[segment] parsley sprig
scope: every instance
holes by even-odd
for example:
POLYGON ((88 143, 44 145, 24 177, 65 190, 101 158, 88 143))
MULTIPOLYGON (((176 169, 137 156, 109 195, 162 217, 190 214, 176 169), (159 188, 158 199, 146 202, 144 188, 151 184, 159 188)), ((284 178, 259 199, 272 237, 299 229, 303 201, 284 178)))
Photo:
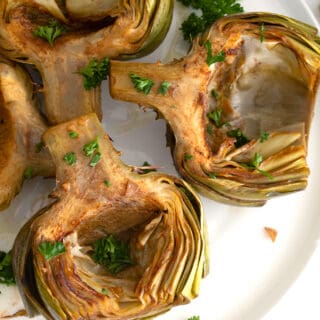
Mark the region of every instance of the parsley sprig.
POLYGON ((250 141, 245 135, 240 128, 236 128, 238 129, 233 129, 227 132, 228 137, 231 137, 236 138, 235 147, 238 148, 244 145, 250 141))
POLYGON ((95 167, 101 159, 102 155, 99 150, 100 150, 99 146, 98 135, 94 140, 88 143, 83 146, 83 151, 86 157, 91 157, 91 159, 88 166, 95 167))
POLYGON ((191 13, 189 17, 182 24, 181 29, 185 40, 190 41, 199 34, 203 32, 207 28, 213 24, 216 20, 226 15, 230 14, 243 12, 243 7, 235 0, 178 0, 186 6, 190 6, 196 9, 201 9, 201 16, 194 14, 196 13, 191 13))
POLYGON ((212 63, 223 62, 225 59, 225 52, 223 51, 221 51, 215 55, 212 54, 212 49, 211 42, 208 40, 207 40, 204 45, 207 50, 207 59, 206 61, 209 67, 212 63))
POLYGON ((6 253, 7 252, 0 251, 0 283, 2 284, 11 285, 15 284, 15 280, 13 271, 12 262, 12 252, 10 249, 10 251, 6 253))
POLYGON ((110 63, 108 58, 105 58, 100 61, 99 61, 95 59, 91 59, 88 65, 82 69, 81 69, 79 73, 83 76, 83 84, 85 89, 88 90, 95 88, 100 85, 102 81, 107 79, 109 74, 109 71, 110 63))
POLYGON ((105 238, 99 239, 93 243, 93 250, 92 259, 97 263, 101 265, 106 267, 110 273, 115 274, 125 269, 133 264, 132 260, 130 256, 130 249, 129 245, 124 242, 117 239, 112 235, 105 238))
POLYGON ((39 244, 39 250, 40 252, 46 260, 49 260, 56 256, 61 254, 65 252, 66 251, 64 246, 63 242, 55 241, 53 243, 49 241, 45 241, 39 244))
POLYGON ((130 76, 131 80, 134 85, 134 86, 138 92, 142 92, 146 95, 148 95, 154 85, 154 81, 148 78, 146 78, 139 76, 136 74, 132 72, 131 71, 130 76))
POLYGON ((241 165, 245 167, 246 168, 256 170, 260 173, 268 178, 268 179, 273 180, 274 178, 269 172, 259 169, 260 164, 262 163, 263 159, 262 155, 260 153, 256 152, 253 159, 247 164, 242 163, 241 165))
POLYGON ((42 38, 48 41, 51 47, 55 46, 54 45, 54 41, 63 34, 67 31, 65 27, 60 24, 57 20, 51 20, 47 25, 43 26, 38 26, 33 32, 34 35, 38 37, 42 38))

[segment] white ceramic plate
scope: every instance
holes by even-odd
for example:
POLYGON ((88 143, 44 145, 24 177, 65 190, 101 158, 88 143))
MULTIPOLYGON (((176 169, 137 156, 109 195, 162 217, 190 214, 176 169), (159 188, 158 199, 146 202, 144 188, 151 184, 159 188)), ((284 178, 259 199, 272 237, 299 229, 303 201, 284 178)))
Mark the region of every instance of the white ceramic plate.
MULTIPOLYGON (((202 198, 209 228, 211 251, 211 271, 208 277, 203 280, 200 296, 190 304, 173 309, 168 313, 157 318, 160 320, 185 320, 194 315, 199 315, 202 320, 243 320, 259 319, 280 299, 302 270, 314 250, 319 235, 320 219, 318 212, 320 205, 320 171, 316 165, 320 162, 320 154, 317 148, 316 138, 320 131, 319 111, 320 103, 318 99, 310 137, 308 161, 311 171, 308 188, 304 191, 270 200, 263 208, 241 208, 224 205, 202 198), (279 232, 276 242, 272 243, 263 230, 265 226, 273 227, 279 232)), ((176 174, 165 138, 165 124, 163 120, 155 121, 155 114, 151 111, 144 112, 134 105, 113 101, 108 94, 107 83, 103 83, 104 126, 111 136, 117 149, 123 152, 123 159, 127 164, 140 165, 145 161, 162 167, 162 171, 172 174, 176 174)), ((22 191, 16 198, 9 209, 0 214, 0 250, 8 250, 12 245, 15 235, 26 220, 47 202, 46 198, 54 186, 54 181, 37 178, 25 183, 22 191)), ((316 21, 304 3, 298 0, 242 0, 245 11, 270 11, 284 14, 315 25, 316 21)), ((189 13, 177 2, 173 23, 167 38, 157 51, 141 60, 151 62, 171 60, 175 56, 184 55, 186 47, 180 43, 179 25, 189 13)), ((21 302, 15 287, 0 286, 0 318, 5 313, 10 314, 21 307, 21 302)))

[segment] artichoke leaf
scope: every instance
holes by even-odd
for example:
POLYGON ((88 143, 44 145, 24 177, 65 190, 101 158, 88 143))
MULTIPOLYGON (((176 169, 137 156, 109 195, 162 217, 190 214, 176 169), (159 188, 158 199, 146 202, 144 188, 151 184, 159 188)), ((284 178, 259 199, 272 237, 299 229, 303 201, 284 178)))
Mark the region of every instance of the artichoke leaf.
POLYGON ((210 198, 230 204, 256 206, 262 205, 270 198, 279 194, 301 190, 306 187, 309 171, 306 160, 308 140, 316 94, 319 82, 320 52, 319 39, 315 28, 293 19, 277 14, 256 12, 226 16, 219 20, 201 36, 194 40, 193 45, 188 55, 166 64, 111 61, 110 68, 110 92, 113 98, 135 103, 152 108, 166 120, 169 128, 167 138, 172 151, 175 165, 180 174, 198 190, 210 198), (153 85, 148 93, 137 90, 137 79, 152 81, 153 85), (170 83, 163 95, 160 90, 163 83, 170 83), (264 26, 262 38, 260 25, 264 26))
MULTIPOLYGON (((72 2, 61 2, 59 8, 61 14, 70 12, 70 18, 66 19, 52 13, 52 2, 41 1, 21 0, 17 2, 10 0, 0 2, 0 13, 3 18, 0 21, 0 51, 11 59, 26 63, 34 64, 41 74, 44 88, 45 105, 47 118, 51 124, 60 123, 91 112, 95 112, 102 118, 100 102, 101 98, 99 85, 89 90, 84 90, 83 78, 81 72, 92 60, 101 61, 107 58, 126 59, 142 56, 152 51, 160 44, 167 32, 171 21, 173 6, 173 0, 167 1, 144 0, 134 1, 126 0, 115 3, 112 8, 99 13, 97 8, 90 7, 93 15, 91 20, 89 14, 85 19, 72 17, 72 12, 81 12, 87 8, 87 3, 77 1, 77 6, 72 2), (52 23, 59 25, 60 31, 47 41, 41 37, 36 35, 39 28, 45 28, 52 23)), ((109 1, 99 3, 107 6, 109 1)))
POLYGON ((21 232, 17 237, 14 252, 15 276, 25 275, 27 268, 34 268, 34 281, 37 285, 37 293, 30 286, 30 282, 19 281, 20 290, 29 302, 39 301, 31 304, 41 314, 49 314, 51 318, 70 319, 103 317, 113 319, 137 319, 149 317, 165 312, 176 305, 188 303, 199 294, 200 279, 206 275, 209 267, 207 242, 208 238, 200 199, 189 185, 182 180, 157 172, 142 174, 137 173, 134 167, 124 165, 94 113, 48 129, 43 136, 57 169, 57 185, 51 196, 57 199, 50 207, 43 210, 21 232), (129 245, 132 263, 120 272, 113 273, 93 259, 94 243, 110 235, 129 245), (39 249, 43 242, 52 244, 59 243, 64 249, 54 256, 46 260, 39 249), (28 231, 28 254, 21 254, 21 244, 28 231), (65 155, 71 151, 75 153, 76 161, 69 164, 65 155), (98 152, 101 156, 94 166, 90 165, 98 152), (69 131, 78 132, 77 138, 73 139, 69 137, 69 131))
POLYGON ((1 186, 0 191, 0 210, 7 208, 14 197, 20 190, 24 180, 39 175, 49 177, 54 175, 55 169, 49 153, 44 147, 41 141, 41 137, 47 126, 38 109, 38 102, 33 92, 33 87, 31 83, 31 79, 23 68, 12 62, 0 56, 0 150, 0 182, 1 186))

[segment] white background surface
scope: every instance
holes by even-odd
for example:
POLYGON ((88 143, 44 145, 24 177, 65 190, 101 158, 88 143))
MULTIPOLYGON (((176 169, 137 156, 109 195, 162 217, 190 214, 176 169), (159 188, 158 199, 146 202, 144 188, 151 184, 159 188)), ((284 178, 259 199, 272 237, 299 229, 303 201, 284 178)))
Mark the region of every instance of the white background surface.
MULTIPOLYGON (((320 320, 320 243, 318 239, 315 251, 305 268, 287 292, 262 320, 284 320, 288 319, 293 320, 320 320)), ((320 0, 305 0, 314 15, 320 24, 320 0)), ((320 213, 320 207, 319 209, 319 215, 320 213)))

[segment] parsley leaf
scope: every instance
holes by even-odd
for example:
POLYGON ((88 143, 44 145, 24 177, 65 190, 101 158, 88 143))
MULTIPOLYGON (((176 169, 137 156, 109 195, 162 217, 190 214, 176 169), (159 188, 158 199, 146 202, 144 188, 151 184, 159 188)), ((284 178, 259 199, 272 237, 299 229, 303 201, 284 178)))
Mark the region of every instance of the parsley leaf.
POLYGON ((214 89, 212 89, 211 92, 211 96, 216 99, 220 98, 219 97, 219 96, 218 92, 214 89))
POLYGON ((52 47, 53 47, 55 39, 59 37, 67 31, 65 27, 59 24, 59 22, 55 20, 53 20, 48 23, 48 25, 42 26, 38 26, 33 32, 34 35, 41 38, 46 39, 52 47))
POLYGON ((178 0, 186 6, 190 6, 196 9, 201 9, 201 16, 196 15, 195 13, 191 13, 189 17, 182 24, 181 29, 185 40, 191 40, 210 26, 218 19, 226 15, 236 13, 243 12, 243 7, 235 0, 178 0))
POLYGON ((274 178, 269 172, 259 169, 260 164, 262 163, 263 159, 262 155, 257 152, 256 152, 253 159, 252 160, 249 164, 246 164, 242 163, 241 165, 249 169, 253 169, 257 170, 257 171, 271 180, 275 179, 274 178))
POLYGON ((171 84, 169 84, 171 83, 167 81, 163 81, 160 86, 158 90, 158 94, 159 93, 163 95, 165 95, 167 92, 171 84))
POLYGON ((130 250, 129 245, 122 241, 116 239, 113 235, 109 235, 109 236, 105 238, 99 239, 93 243, 93 250, 92 259, 97 263, 101 265, 106 267, 110 273, 115 274, 123 270, 133 264, 132 260, 130 256, 130 250))
POLYGON ((100 85, 103 80, 106 80, 109 74, 109 69, 110 63, 108 58, 103 58, 100 62, 95 59, 91 59, 88 65, 82 69, 81 69, 79 73, 83 76, 83 84, 85 89, 88 90, 95 88, 100 85))
POLYGON ((216 177, 217 179, 216 174, 212 173, 208 173, 208 176, 212 179, 216 179, 216 177))
POLYGON ((12 252, 11 250, 7 253, 0 251, 0 283, 2 284, 11 285, 15 284, 15 280, 13 271, 12 262, 12 252))
POLYGON ((104 184, 108 187, 112 186, 111 185, 110 181, 106 179, 105 181, 104 179, 104 184))
POLYGON ((270 134, 267 132, 262 132, 260 136, 260 143, 262 143, 268 140, 270 134))
MULTIPOLYGON (((157 171, 156 169, 152 168, 141 168, 141 172, 144 174, 151 172, 157 171)), ((143 167, 150 167, 151 165, 146 161, 145 161, 142 166, 143 167)))
POLYGON ((192 160, 193 159, 193 155, 189 154, 184 154, 184 160, 192 160))
POLYGON ((101 154, 102 153, 98 152, 96 153, 95 153, 91 159, 90 163, 88 164, 92 167, 95 167, 97 164, 101 159, 101 154))
POLYGON ((88 143, 83 146, 83 151, 85 155, 85 156, 89 157, 93 155, 96 152, 94 151, 99 151, 99 147, 98 136, 94 140, 88 143))
POLYGON ((154 84, 153 80, 146 78, 141 77, 131 72, 130 75, 131 80, 134 85, 134 86, 138 92, 142 92, 146 95, 148 95, 150 92, 154 84))
POLYGON ((227 132, 228 137, 232 137, 236 138, 235 147, 238 148, 244 145, 250 141, 244 134, 240 128, 236 128, 238 129, 234 129, 227 132))
POLYGON ((224 51, 221 51, 217 54, 213 56, 212 53, 211 41, 207 40, 204 45, 207 50, 207 60, 206 60, 209 67, 212 63, 223 62, 225 59, 225 55, 224 51))
POLYGON ((31 179, 33 175, 33 168, 29 166, 30 167, 27 167, 24 171, 23 175, 24 179, 31 179))
POLYGON ((103 288, 102 287, 101 293, 107 296, 109 295, 109 291, 107 289, 103 288))
POLYGON ((71 166, 75 164, 77 162, 77 158, 75 153, 73 152, 68 152, 63 158, 63 159, 67 164, 71 166))
POLYGON ((221 127, 222 123, 221 125, 221 120, 222 110, 220 109, 217 109, 213 110, 214 111, 208 113, 207 116, 208 118, 214 122, 214 123, 218 128, 221 127))
POLYGON ((187 319, 188 320, 200 320, 200 316, 193 316, 187 319))
POLYGON ((73 131, 69 131, 69 137, 73 139, 77 138, 79 135, 77 132, 73 131))
POLYGON ((45 241, 39 244, 39 250, 40 252, 46 260, 50 260, 52 258, 65 252, 66 251, 64 246, 63 242, 55 241, 52 243, 48 241, 45 241))
POLYGON ((213 133, 213 126, 209 124, 208 124, 206 128, 207 133, 210 135, 214 134, 213 133))

